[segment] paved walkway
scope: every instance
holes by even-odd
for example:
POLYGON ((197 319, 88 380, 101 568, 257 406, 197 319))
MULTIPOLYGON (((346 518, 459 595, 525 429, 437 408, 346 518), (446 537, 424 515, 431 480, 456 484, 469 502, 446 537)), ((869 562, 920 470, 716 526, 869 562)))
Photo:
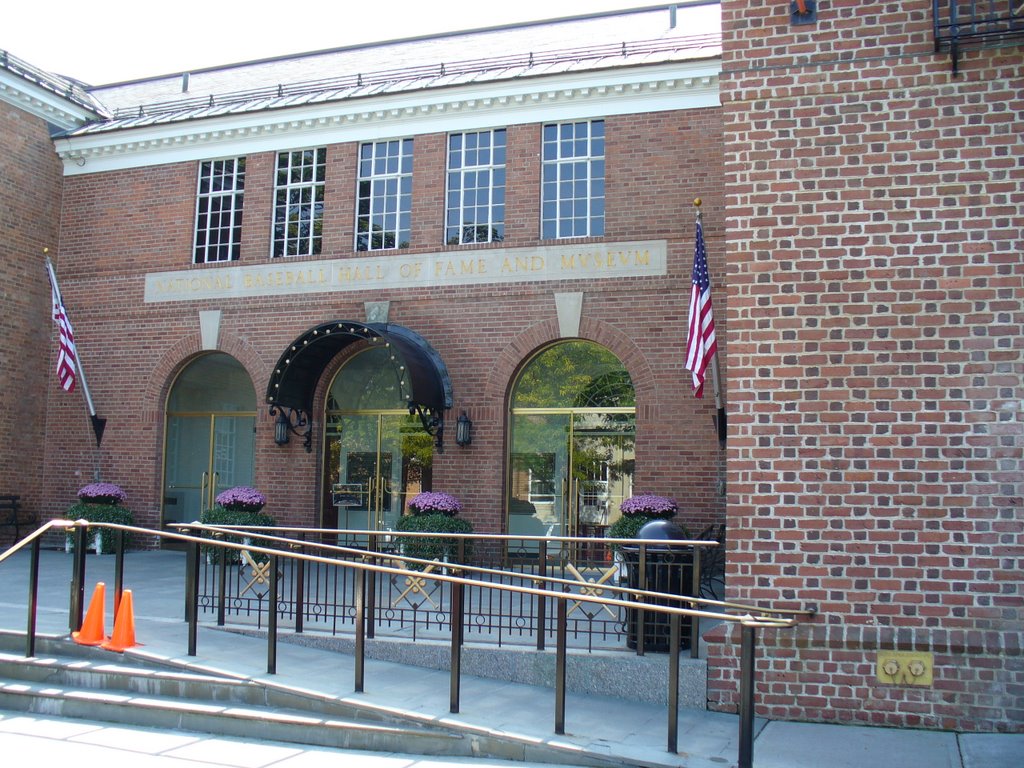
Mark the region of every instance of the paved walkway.
MULTIPOLYGON (((200 625, 196 657, 187 657, 187 626, 184 622, 184 554, 177 552, 137 552, 126 555, 125 586, 133 590, 137 640, 144 644, 129 653, 376 706, 415 713, 422 717, 603 754, 610 758, 655 767, 721 768, 736 763, 738 722, 734 715, 694 710, 680 711, 678 756, 666 752, 667 708, 597 696, 567 695, 565 736, 554 735, 554 690, 464 675, 461 691, 461 714, 448 713, 449 674, 445 672, 367 659, 364 694, 353 694, 354 660, 345 654, 281 642, 277 651, 277 675, 266 675, 267 642, 200 625)), ((757 768, 863 768, 1020 768, 1024 763, 1024 735, 971 734, 759 721, 753 761, 757 768)), ((208 753, 205 762, 218 762, 217 751, 229 740, 178 732, 149 737, 154 745, 168 745, 162 752, 121 748, 120 728, 0 712, 0 745, 26 745, 35 755, 63 753, 69 743, 130 752, 133 767, 166 765, 147 761, 163 757, 180 761, 208 753)), ((66 635, 71 557, 61 552, 43 551, 37 628, 41 634, 66 635)), ((0 628, 23 632, 26 624, 28 554, 21 553, 0 566, 0 628)), ((227 749, 239 759, 251 753, 252 762, 223 761, 220 765, 277 765, 314 766, 339 750, 250 743, 227 749)), ((108 628, 112 617, 113 556, 88 558, 86 599, 98 580, 108 585, 108 628)), ((345 761, 347 765, 414 766, 463 765, 461 761, 359 754, 366 763, 345 761)), ((87 764, 118 765, 110 755, 87 764)), ((500 761, 480 761, 473 765, 501 765, 500 761)))

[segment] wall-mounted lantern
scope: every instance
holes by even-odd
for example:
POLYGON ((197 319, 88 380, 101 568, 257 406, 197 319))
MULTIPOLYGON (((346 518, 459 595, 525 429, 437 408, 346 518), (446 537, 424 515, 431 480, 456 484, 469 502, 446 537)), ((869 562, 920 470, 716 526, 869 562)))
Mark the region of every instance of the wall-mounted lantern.
POLYGON ((468 446, 471 442, 472 438, 472 422, 464 410, 458 418, 456 424, 456 434, 455 438, 456 444, 462 447, 468 446))

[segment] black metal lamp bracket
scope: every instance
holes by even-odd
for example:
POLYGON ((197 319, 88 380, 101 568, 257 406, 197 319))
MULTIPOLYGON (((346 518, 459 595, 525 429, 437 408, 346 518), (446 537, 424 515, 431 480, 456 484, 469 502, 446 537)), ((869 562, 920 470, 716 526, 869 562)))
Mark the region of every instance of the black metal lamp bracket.
POLYGON ((412 400, 408 400, 408 407, 410 415, 414 414, 418 416, 425 431, 430 435, 435 438, 434 444, 439 450, 443 450, 444 416, 443 411, 435 411, 430 408, 412 400))
MULTIPOLYGON (((277 423, 282 424, 290 432, 303 439, 303 445, 307 453, 312 453, 312 419, 301 409, 286 408, 276 405, 271 405, 269 409, 270 416, 278 416, 277 423), (306 431, 300 431, 304 426, 306 431)), ((280 444, 287 442, 287 434, 284 441, 278 441, 275 434, 275 440, 280 444)))

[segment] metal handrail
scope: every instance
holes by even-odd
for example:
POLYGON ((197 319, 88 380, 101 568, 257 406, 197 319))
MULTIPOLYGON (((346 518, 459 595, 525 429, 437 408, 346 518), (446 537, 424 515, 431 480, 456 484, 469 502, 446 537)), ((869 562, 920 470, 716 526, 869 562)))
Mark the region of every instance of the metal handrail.
MULTIPOLYGON (((299 552, 135 526, 85 521, 51 520, 0 556, 0 563, 26 546, 31 546, 26 656, 34 656, 40 537, 58 527, 75 535, 75 558, 72 575, 69 626, 73 632, 81 628, 83 616, 87 532, 94 528, 115 530, 115 607, 123 591, 125 539, 129 533, 188 543, 186 618, 188 625, 188 656, 197 655, 200 546, 252 552, 270 558, 270 604, 277 606, 279 557, 355 570, 356 578, 355 692, 364 691, 366 622, 366 574, 408 575, 408 570, 372 562, 383 554, 352 549, 364 558, 360 560, 343 560, 299 552)), ((449 573, 418 573, 420 577, 452 584, 450 691, 450 712, 459 713, 463 630, 462 589, 468 585, 558 600, 555 687, 555 734, 565 734, 565 706, 567 642, 567 605, 569 600, 636 610, 638 603, 586 593, 576 593, 501 583, 480 582, 449 573)), ((757 629, 789 629, 815 614, 814 609, 777 611, 740 615, 649 603, 644 603, 643 610, 669 615, 672 649, 680 646, 682 616, 713 618, 742 626, 739 737, 739 768, 752 768, 754 708, 754 678, 757 629), (788 618, 766 615, 787 612, 788 618)), ((668 727, 667 749, 671 753, 678 752, 678 706, 679 652, 670 652, 669 656, 668 727)), ((278 629, 276 609, 270 611, 267 632, 267 673, 276 674, 278 629)), ((307 547, 319 543, 283 538, 273 543, 286 543, 293 547, 307 547)), ((219 532, 235 531, 228 527, 184 524, 183 528, 204 528, 219 532)), ((471 566, 448 564, 453 570, 468 570, 471 566)), ((326 551, 351 549, 324 544, 326 551)), ((617 587, 608 591, 643 592, 617 587)), ((648 592, 649 597, 664 598, 664 594, 648 592)), ((388 559, 415 560, 388 554, 388 559)), ((686 597, 687 602, 702 600, 686 597)))
MULTIPOLYGON (((501 534, 449 533, 402 531, 386 531, 387 536, 417 538, 449 538, 475 541, 502 540, 579 543, 591 543, 598 541, 605 543, 643 546, 650 545, 677 547, 718 547, 720 542, 700 539, 672 540, 658 539, 569 537, 501 534)), ((292 532, 381 536, 384 532, 377 530, 308 529, 300 527, 212 525, 197 523, 176 523, 169 526, 181 530, 201 530, 223 533, 243 533, 277 543, 297 545, 297 540, 259 532, 268 530, 292 532)), ((702 598, 697 595, 679 595, 619 586, 607 586, 607 591, 633 595, 642 599, 646 596, 655 595, 659 598, 704 605, 710 605, 762 614, 805 615, 807 609, 765 608, 751 604, 702 598)), ((447 567, 461 571, 489 575, 502 575, 528 581, 568 586, 580 586, 580 581, 538 574, 527 574, 460 563, 446 563, 447 567)), ((354 556, 396 559, 420 565, 431 565, 434 561, 403 555, 306 540, 301 540, 301 545, 354 556)), ((701 614, 707 618, 723 618, 718 614, 701 614)), ((628 607, 635 608, 636 603, 630 603, 628 607)), ((476 587, 480 582, 471 582, 476 587)))

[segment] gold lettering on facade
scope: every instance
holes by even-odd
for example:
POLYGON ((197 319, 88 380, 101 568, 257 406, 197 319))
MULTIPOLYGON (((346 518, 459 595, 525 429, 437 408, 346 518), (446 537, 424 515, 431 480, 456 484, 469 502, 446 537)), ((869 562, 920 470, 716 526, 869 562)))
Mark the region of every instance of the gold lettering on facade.
POLYGON ((650 265, 650 251, 628 250, 626 251, 588 251, 573 253, 566 253, 561 256, 561 270, 566 271, 574 271, 578 268, 594 270, 605 269, 613 269, 617 267, 638 267, 650 265))
POLYGON ((416 278, 420 276, 422 271, 422 262, 413 262, 411 263, 402 263, 399 268, 399 273, 402 278, 416 278))
POLYGON ((469 258, 471 259, 448 260, 439 260, 434 263, 434 277, 452 277, 469 276, 486 274, 486 268, 487 264, 485 258, 469 258))
POLYGON ((513 257, 507 257, 503 260, 500 272, 508 274, 525 273, 543 271, 545 267, 545 261, 544 257, 539 255, 527 256, 518 256, 513 257))
POLYGON ((379 280, 383 280, 385 276, 383 265, 372 265, 342 266, 338 267, 337 280, 339 282, 358 283, 379 280))
POLYGON ((339 291, 354 291, 389 287, 432 286, 484 284, 532 280, 585 279, 613 279, 622 275, 665 274, 665 248, 659 241, 611 243, 602 246, 549 246, 535 250, 524 248, 482 250, 344 260, 336 259, 312 263, 274 263, 263 266, 177 272, 147 275, 146 301, 190 300, 213 296, 234 297, 339 291))

